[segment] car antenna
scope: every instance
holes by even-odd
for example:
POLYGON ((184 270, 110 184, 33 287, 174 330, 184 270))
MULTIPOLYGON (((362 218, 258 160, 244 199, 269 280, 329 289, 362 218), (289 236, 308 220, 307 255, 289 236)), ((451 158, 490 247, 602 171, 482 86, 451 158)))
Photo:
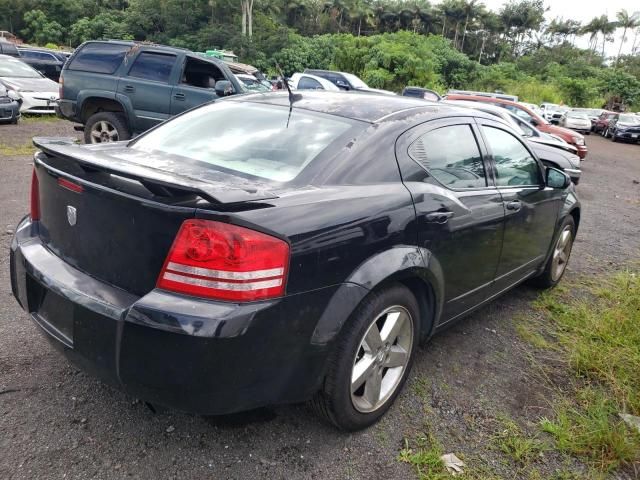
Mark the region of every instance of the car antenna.
POLYGON ((291 89, 289 84, 280 67, 276 61, 275 65, 278 72, 282 78, 288 92, 289 104, 289 112, 287 120, 286 128, 288 128, 289 123, 292 112, 293 104, 296 101, 302 99, 302 94, 294 94, 291 89))

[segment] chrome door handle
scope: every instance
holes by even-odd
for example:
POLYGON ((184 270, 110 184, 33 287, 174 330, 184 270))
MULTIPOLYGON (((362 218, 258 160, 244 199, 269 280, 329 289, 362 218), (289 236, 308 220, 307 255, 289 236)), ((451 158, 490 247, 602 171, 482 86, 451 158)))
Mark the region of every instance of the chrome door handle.
POLYGON ((506 207, 508 210, 519 211, 522 207, 522 203, 519 201, 512 201, 506 203, 506 207))
POLYGON ((184 101, 185 99, 186 98, 184 93, 177 93, 173 95, 176 100, 179 100, 184 101))
POLYGON ((134 86, 130 85, 126 85, 124 88, 124 91, 130 93, 135 91, 135 90, 134 86))
POLYGON ((454 216, 454 212, 448 211, 437 211, 426 214, 426 220, 429 222, 445 224, 452 216, 454 216))

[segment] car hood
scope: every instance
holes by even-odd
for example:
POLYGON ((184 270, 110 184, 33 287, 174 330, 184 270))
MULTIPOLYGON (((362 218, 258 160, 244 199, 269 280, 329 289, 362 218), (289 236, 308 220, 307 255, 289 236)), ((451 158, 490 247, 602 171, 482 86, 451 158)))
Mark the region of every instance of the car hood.
POLYGON ((640 123, 634 123, 618 122, 616 125, 617 127, 622 128, 636 127, 640 127, 640 123))
POLYGON ((566 128, 553 125, 549 125, 548 128, 548 133, 553 133, 559 135, 564 135, 572 137, 577 137, 583 139, 584 139, 583 135, 580 134, 572 130, 566 128))
POLYGON ((542 137, 530 137, 526 139, 538 145, 543 145, 554 148, 559 149, 572 154, 577 154, 577 149, 573 146, 563 141, 560 141, 550 136, 546 136, 542 137))
POLYGON ((387 90, 379 89, 377 89, 368 87, 366 88, 360 88, 354 89, 361 92, 375 93, 390 95, 396 95, 395 93, 387 90))
POLYGON ((22 91, 49 92, 57 94, 58 92, 58 84, 55 82, 47 78, 32 78, 10 77, 0 77, 0 81, 5 85, 13 90, 22 91))
POLYGON ((531 148, 540 160, 556 163, 561 168, 580 168, 580 161, 579 157, 562 149, 555 146, 547 145, 531 139, 527 139, 531 148))

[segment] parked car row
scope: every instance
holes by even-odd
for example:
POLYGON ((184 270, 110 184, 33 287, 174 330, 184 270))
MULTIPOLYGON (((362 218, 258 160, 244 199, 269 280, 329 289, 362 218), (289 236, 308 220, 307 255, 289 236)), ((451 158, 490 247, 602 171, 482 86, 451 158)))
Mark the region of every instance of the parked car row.
POLYGON ((0 83, 7 92, 7 96, 19 104, 20 113, 47 114, 54 114, 58 96, 58 84, 36 70, 16 57, 5 55, 0 55, 0 83))

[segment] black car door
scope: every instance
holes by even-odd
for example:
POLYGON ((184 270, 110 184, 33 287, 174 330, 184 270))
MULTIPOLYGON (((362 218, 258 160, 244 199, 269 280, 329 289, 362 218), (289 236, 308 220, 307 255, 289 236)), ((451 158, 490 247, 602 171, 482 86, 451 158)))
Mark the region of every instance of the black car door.
POLYGON ((433 267, 442 271, 444 287, 444 303, 441 321, 448 321, 460 315, 488 298, 497 269, 502 242, 504 213, 501 195, 493 184, 493 180, 483 158, 485 152, 477 126, 472 118, 465 117, 427 122, 408 131, 397 140, 396 151, 404 183, 411 193, 416 211, 417 244, 429 251, 431 256, 425 261, 432 262, 433 267))
POLYGON ((541 266, 551 245, 562 200, 562 191, 546 187, 544 180, 544 168, 520 137, 503 124, 490 120, 478 119, 478 123, 490 157, 495 183, 502 197, 505 209, 504 238, 496 279, 495 289, 499 291, 504 290, 530 276, 541 266))

